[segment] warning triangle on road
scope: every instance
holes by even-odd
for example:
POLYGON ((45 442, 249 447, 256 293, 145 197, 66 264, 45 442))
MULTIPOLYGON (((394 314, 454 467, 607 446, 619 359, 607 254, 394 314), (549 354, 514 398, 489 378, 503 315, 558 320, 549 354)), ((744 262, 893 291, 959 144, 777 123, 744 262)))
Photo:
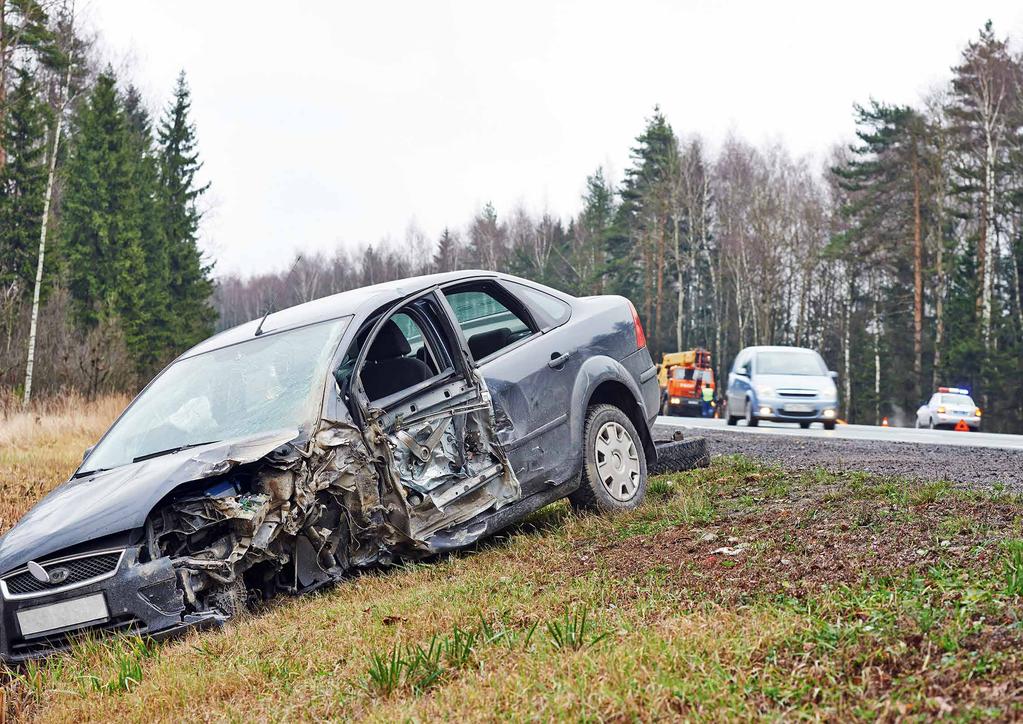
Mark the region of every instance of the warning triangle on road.
POLYGON ((954 428, 955 431, 966 431, 966 432, 970 431, 970 428, 964 420, 960 419, 957 423, 954 428))

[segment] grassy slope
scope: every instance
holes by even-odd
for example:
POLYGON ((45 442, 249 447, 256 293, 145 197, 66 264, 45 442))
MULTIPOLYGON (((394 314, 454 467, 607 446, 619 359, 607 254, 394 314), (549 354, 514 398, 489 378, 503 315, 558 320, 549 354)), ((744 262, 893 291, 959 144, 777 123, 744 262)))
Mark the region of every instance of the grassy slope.
MULTIPOLYGON (((1017 618, 1023 585, 1023 547, 1018 543, 1023 503, 1008 495, 967 493, 949 487, 858 475, 792 474, 737 459, 718 459, 710 469, 653 480, 649 502, 638 512, 613 517, 575 516, 562 503, 541 511, 526 524, 470 552, 432 562, 363 575, 320 595, 278 602, 222 631, 197 634, 160 647, 133 640, 82 643, 74 653, 8 677, 8 713, 54 720, 144 719, 148 720, 355 717, 370 719, 625 718, 681 715, 718 719, 761 716, 838 718, 941 714, 1020 716, 1023 631, 1017 618)), ((0 481, 14 468, 45 477, 15 450, 0 462, 0 481)))

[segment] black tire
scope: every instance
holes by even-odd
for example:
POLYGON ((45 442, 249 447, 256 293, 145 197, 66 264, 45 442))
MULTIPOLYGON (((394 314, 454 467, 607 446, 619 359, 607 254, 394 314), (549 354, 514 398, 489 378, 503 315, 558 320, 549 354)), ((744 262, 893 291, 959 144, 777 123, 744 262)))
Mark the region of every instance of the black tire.
POLYGON ((709 466, 710 460, 705 439, 700 436, 677 441, 654 442, 657 449, 657 462, 648 468, 648 475, 655 475, 690 470, 696 468, 709 466))
POLYGON ((583 466, 579 488, 568 496, 569 501, 573 507, 582 510, 602 512, 632 510, 639 506, 645 497, 647 486, 647 463, 642 439, 629 418, 622 410, 615 406, 607 404, 599 404, 590 407, 587 411, 583 434, 584 450, 583 466), (639 467, 639 478, 634 491, 628 500, 614 498, 600 478, 597 468, 597 455, 596 446, 598 434, 608 423, 615 423, 625 430, 636 450, 639 467))
POLYGON ((747 399, 745 405, 745 419, 748 427, 758 427, 759 420, 753 413, 751 400, 747 399))
POLYGON ((836 425, 837 424, 833 421, 826 421, 822 423, 825 430, 834 430, 836 425))
POLYGON ((805 429, 809 429, 811 425, 811 422, 807 421, 800 421, 799 424, 800 428, 805 429))

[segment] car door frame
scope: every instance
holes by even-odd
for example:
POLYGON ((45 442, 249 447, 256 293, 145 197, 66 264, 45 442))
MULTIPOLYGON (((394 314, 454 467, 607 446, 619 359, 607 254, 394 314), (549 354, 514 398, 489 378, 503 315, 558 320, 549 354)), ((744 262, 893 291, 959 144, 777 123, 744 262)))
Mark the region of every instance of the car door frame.
MULTIPOLYGON (((487 384, 485 368, 507 354, 518 352, 531 343, 536 343, 547 337, 548 333, 561 327, 571 319, 571 304, 564 302, 569 308, 569 314, 561 320, 540 319, 528 302, 522 299, 515 291, 504 284, 502 278, 481 276, 457 280, 440 285, 439 295, 447 305, 460 333, 470 360, 487 384), (467 337, 445 295, 446 290, 473 285, 493 285, 501 293, 494 298, 515 315, 520 315, 533 333, 478 360, 472 356, 467 337), (512 304, 508 305, 502 297, 510 299, 512 304)), ((575 468, 569 461, 559 467, 548 464, 545 460, 532 460, 536 467, 526 470, 516 469, 526 497, 546 487, 562 483, 571 478, 561 473, 575 468)), ((514 467, 524 445, 528 443, 542 444, 544 438, 548 440, 564 426, 570 430, 573 419, 570 408, 562 415, 546 420, 524 435, 505 442, 505 451, 514 467)), ((574 376, 571 366, 581 364, 577 356, 574 360, 552 368, 550 359, 543 359, 544 368, 536 368, 538 372, 555 372, 574 376)), ((571 397, 571 384, 566 389, 571 397)), ((570 350, 565 356, 571 355, 576 350, 570 350)))
MULTIPOLYGON (((449 350, 453 367, 452 372, 445 376, 442 371, 425 381, 394 393, 393 400, 387 400, 387 408, 399 406, 409 399, 460 376, 467 382, 473 382, 473 368, 467 364, 469 358, 457 325, 452 329, 452 321, 443 299, 437 293, 438 285, 433 285, 394 301, 375 313, 376 318, 369 330, 355 360, 352 373, 341 393, 350 400, 349 411, 357 425, 364 425, 369 418, 369 411, 376 408, 371 404, 378 401, 369 399, 361 380, 361 374, 373 342, 386 322, 403 308, 423 298, 432 298, 449 329, 450 341, 457 343, 459 351, 449 350), (400 397, 394 397, 400 393, 405 393, 400 397)), ((356 330, 351 343, 355 344, 360 330, 356 330)))

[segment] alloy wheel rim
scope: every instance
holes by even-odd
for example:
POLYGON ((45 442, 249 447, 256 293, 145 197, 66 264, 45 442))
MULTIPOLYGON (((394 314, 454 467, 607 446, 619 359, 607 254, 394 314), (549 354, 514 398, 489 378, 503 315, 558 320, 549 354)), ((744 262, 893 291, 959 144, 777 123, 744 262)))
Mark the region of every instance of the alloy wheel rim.
POLYGON ((597 472, 602 484, 612 498, 619 501, 628 501, 634 497, 639 487, 641 470, 638 449, 630 434, 621 424, 612 421, 604 423, 597 432, 594 449, 597 472))

